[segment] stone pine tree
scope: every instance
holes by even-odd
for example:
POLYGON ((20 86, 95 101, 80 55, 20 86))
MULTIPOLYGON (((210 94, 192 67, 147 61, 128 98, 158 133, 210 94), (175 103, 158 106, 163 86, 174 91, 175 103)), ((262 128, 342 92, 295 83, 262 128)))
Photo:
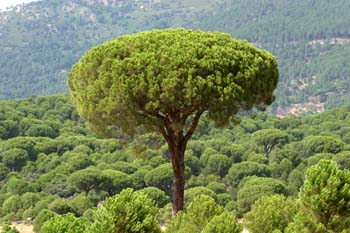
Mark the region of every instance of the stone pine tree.
POLYGON ((68 82, 73 100, 79 113, 86 119, 97 133, 108 135, 113 129, 120 128, 127 133, 133 133, 137 127, 142 126, 147 129, 160 132, 167 142, 171 159, 174 175, 172 200, 173 204, 173 213, 183 209, 184 185, 184 153, 187 143, 194 132, 201 116, 204 113, 219 126, 232 122, 237 122, 237 115, 253 109, 262 109, 273 102, 274 98, 273 93, 278 81, 278 71, 276 59, 270 53, 256 48, 245 41, 237 40, 224 33, 205 32, 182 29, 168 29, 144 32, 132 35, 126 35, 104 43, 87 52, 73 68, 68 75, 68 82))

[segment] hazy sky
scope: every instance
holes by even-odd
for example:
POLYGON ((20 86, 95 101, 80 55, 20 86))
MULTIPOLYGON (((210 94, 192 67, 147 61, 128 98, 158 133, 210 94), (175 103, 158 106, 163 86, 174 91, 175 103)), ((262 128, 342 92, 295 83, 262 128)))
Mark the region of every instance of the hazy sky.
POLYGON ((4 9, 9 6, 15 5, 23 3, 27 3, 31 2, 36 1, 38 0, 0 0, 0 9, 4 9))

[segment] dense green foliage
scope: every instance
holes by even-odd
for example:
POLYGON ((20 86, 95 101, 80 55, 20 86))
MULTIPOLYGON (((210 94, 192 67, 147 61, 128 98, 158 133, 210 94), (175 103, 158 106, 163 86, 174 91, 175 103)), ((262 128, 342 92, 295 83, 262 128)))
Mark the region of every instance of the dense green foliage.
POLYGON ((300 211, 295 217, 295 221, 290 225, 289 230, 291 232, 341 232, 345 233, 350 232, 350 205, 350 170, 340 170, 336 163, 328 160, 321 160, 318 164, 308 169, 305 180, 305 182, 300 192, 300 202, 301 206, 300 211))
POLYGON ((275 58, 267 52, 257 49, 244 41, 239 41, 223 33, 209 33, 180 29, 156 30, 121 37, 104 43, 87 52, 73 67, 69 75, 68 83, 71 90, 73 100, 77 106, 78 112, 91 123, 96 132, 107 133, 111 128, 120 127, 126 132, 134 131, 140 125, 159 131, 163 130, 171 137, 171 131, 184 133, 185 138, 188 134, 183 131, 191 115, 197 116, 206 110, 210 119, 214 120, 216 124, 223 125, 234 119, 237 112, 249 110, 253 107, 265 107, 273 102, 273 92, 278 82, 278 70, 275 58))
MULTIPOLYGON (((40 229, 44 222, 54 216, 51 211, 61 215, 71 213, 76 217, 82 216, 92 223, 94 220, 93 211, 98 204, 108 197, 120 193, 122 189, 129 187, 144 193, 160 207, 159 218, 160 223, 169 223, 171 217, 170 196, 160 189, 148 186, 146 181, 154 169, 169 165, 169 155, 166 149, 165 143, 160 135, 141 132, 131 137, 117 131, 118 139, 99 139, 87 129, 84 122, 78 117, 67 96, 34 97, 24 100, 0 102, 1 115, 4 130, 0 142, 0 172, 1 176, 0 203, 0 215, 2 221, 35 219, 36 229, 40 229), (71 183, 75 172, 87 170, 100 170, 100 181, 86 194, 85 190, 79 189, 71 183), (11 164, 3 164, 3 155, 9 154, 16 158, 16 153, 10 154, 15 149, 27 152, 26 160, 21 166, 11 172, 11 164), (37 122, 51 126, 57 134, 44 137, 40 135, 25 136, 26 129, 37 122)), ((295 198, 299 197, 298 193, 304 182, 304 175, 307 168, 326 158, 334 160, 341 170, 349 171, 349 160, 350 106, 343 107, 319 114, 296 117, 279 118, 261 113, 251 118, 242 119, 241 124, 220 129, 214 128, 205 115, 199 124, 198 132, 193 135, 193 140, 189 143, 186 153, 185 160, 188 165, 188 173, 185 194, 186 208, 199 193, 211 196, 220 207, 220 209, 244 215, 257 198, 252 198, 258 191, 252 190, 262 190, 261 196, 271 195, 276 192, 295 198), (288 135, 288 141, 275 145, 267 157, 263 151, 263 147, 257 143, 254 133, 267 129, 277 129, 288 135), (214 164, 208 163, 210 156, 216 158, 218 154, 227 156, 231 161, 231 168, 220 173, 213 172, 222 168, 213 169, 214 164)), ((342 181, 344 175, 331 164, 326 166, 320 165, 310 170, 307 176, 309 180, 302 189, 300 202, 305 207, 314 206, 300 213, 294 218, 294 227, 302 226, 309 221, 323 223, 311 214, 320 207, 315 204, 308 204, 309 191, 313 193, 315 198, 319 199, 323 197, 313 192, 315 188, 327 191, 322 185, 331 188, 336 180, 342 181), (331 173, 319 170, 324 167, 329 167, 331 173), (317 183, 310 180, 319 177, 317 183), (328 179, 332 173, 334 178, 328 179), (322 182, 322 178, 330 182, 322 182)), ((266 221, 266 227, 283 227, 291 218, 284 218, 276 212, 270 212, 276 217, 266 216, 256 221, 266 221), (280 222, 270 222, 275 218, 281 218, 280 222)), ((283 201, 273 199, 260 201, 252 210, 259 212, 262 206, 278 205, 283 201)), ((159 188, 167 179, 167 173, 159 173, 158 179, 151 178, 159 188)), ((340 208, 341 201, 331 202, 325 200, 322 208, 333 208, 332 203, 340 208)), ((335 195, 349 198, 345 191, 345 196, 339 190, 335 195)), ((224 222, 218 216, 209 221, 224 222)), ((209 224, 206 225, 209 231, 217 224, 209 224)), ((281 212, 288 209, 287 203, 284 208, 278 208, 281 212)), ((338 212, 331 212, 335 217, 338 212)))
POLYGON ((62 215, 57 215, 51 219, 43 223, 43 225, 40 230, 41 233, 51 233, 55 232, 56 233, 85 233, 86 231, 87 220, 83 218, 76 218, 73 214, 69 213, 68 214, 61 216, 62 215))
POLYGON ((118 1, 76 0, 47 0, 35 2, 19 9, 0 13, 0 50, 2 55, 0 59, 0 99, 26 97, 32 94, 46 94, 66 91, 65 76, 72 65, 90 48, 102 42, 124 34, 128 34, 156 28, 183 27, 211 31, 221 31, 229 33, 234 37, 246 39, 278 56, 281 75, 273 110, 283 115, 292 106, 298 111, 314 111, 341 105, 348 102, 350 92, 348 83, 350 70, 349 63, 350 57, 349 9, 349 2, 345 0, 333 2, 326 0, 311 1, 291 0, 276 2, 272 0, 228 0, 217 2, 213 1, 181 0, 118 1))
POLYGON ((140 233, 152 232, 156 233, 160 233, 161 231, 156 218, 158 210, 154 205, 154 203, 144 194, 139 192, 135 192, 131 189, 125 189, 119 194, 113 197, 106 199, 103 203, 103 207, 95 212, 95 220, 89 228, 88 232, 95 233, 117 233, 121 232, 140 233))
POLYGON ((188 207, 186 212, 179 212, 176 217, 169 224, 166 230, 167 233, 184 233, 188 232, 199 233, 204 232, 209 233, 220 232, 224 233, 228 232, 233 233, 237 233, 241 232, 242 228, 235 218, 233 214, 225 210, 220 206, 216 203, 214 199, 206 195, 200 195, 195 197, 188 207))
POLYGON ((229 211, 224 211, 221 215, 215 216, 210 220, 210 221, 205 227, 202 232, 205 233, 218 233, 216 232, 225 233, 240 233, 242 230, 242 226, 237 221, 233 214, 228 212, 229 211))
POLYGON ((44 223, 52 218, 54 218, 57 214, 54 212, 47 209, 42 209, 38 215, 37 215, 33 224, 33 230, 38 233, 41 232, 41 228, 44 223))
POLYGON ((237 210, 240 215, 249 211, 251 206, 261 197, 276 194, 281 194, 288 195, 287 189, 283 182, 273 178, 258 177, 250 176, 241 181, 238 189, 237 196, 237 210))
POLYGON ((293 218, 297 211, 297 205, 295 200, 289 199, 282 195, 272 195, 263 197, 257 200, 252 207, 252 210, 244 217, 248 223, 249 229, 254 233, 271 233, 277 230, 284 233, 284 229, 293 221, 293 218))

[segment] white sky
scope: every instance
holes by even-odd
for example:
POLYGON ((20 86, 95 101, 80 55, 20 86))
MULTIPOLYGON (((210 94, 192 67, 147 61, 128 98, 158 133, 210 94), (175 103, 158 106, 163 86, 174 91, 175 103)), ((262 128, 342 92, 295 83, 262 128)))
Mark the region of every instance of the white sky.
POLYGON ((0 10, 6 9, 6 7, 19 4, 23 3, 27 3, 35 1, 38 1, 36 0, 0 0, 0 10))

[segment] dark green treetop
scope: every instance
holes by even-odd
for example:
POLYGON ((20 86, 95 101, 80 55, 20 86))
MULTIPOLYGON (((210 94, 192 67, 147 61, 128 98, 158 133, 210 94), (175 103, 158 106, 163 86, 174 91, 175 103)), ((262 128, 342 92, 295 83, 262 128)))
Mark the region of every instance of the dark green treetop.
POLYGON ((99 45, 84 55, 78 63, 74 65, 69 75, 68 83, 72 93, 73 100, 77 106, 78 112, 85 118, 92 123, 97 132, 108 133, 109 129, 119 127, 131 133, 138 125, 144 125, 157 131, 162 128, 169 115, 178 118, 177 123, 172 118, 170 124, 175 128, 184 129, 186 120, 190 116, 199 117, 204 111, 208 111, 209 117, 220 125, 235 119, 235 114, 243 110, 249 110, 254 106, 263 107, 271 103, 274 99, 273 92, 277 84, 278 76, 277 62, 273 56, 267 52, 256 48, 245 41, 237 40, 224 33, 203 32, 180 29, 170 29, 166 30, 156 30, 130 35, 126 35, 99 45))

